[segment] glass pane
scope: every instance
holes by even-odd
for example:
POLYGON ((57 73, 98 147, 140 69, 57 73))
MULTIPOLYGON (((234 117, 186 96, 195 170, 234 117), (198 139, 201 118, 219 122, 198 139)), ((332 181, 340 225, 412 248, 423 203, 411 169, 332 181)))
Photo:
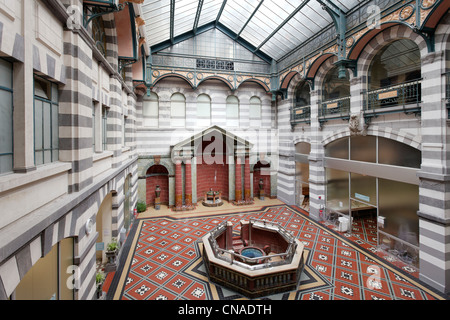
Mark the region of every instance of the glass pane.
POLYGON ((351 198, 376 206, 377 205, 376 192, 376 177, 366 176, 354 173, 351 173, 351 198))
POLYGON ((59 140, 59 121, 58 106, 56 105, 52 105, 52 131, 52 148, 58 148, 59 140))
POLYGON ((34 80, 34 95, 45 99, 50 100, 50 84, 49 82, 37 77, 35 77, 34 80))
POLYGON ((325 78, 323 83, 323 97, 324 101, 340 98, 346 97, 350 96, 350 90, 349 75, 347 70, 345 70, 345 78, 341 79, 339 77, 339 67, 333 67, 328 73, 325 78))
POLYGON ((0 155, 0 174, 8 172, 11 172, 13 168, 13 156, 11 155, 0 155))
POLYGON ((421 78, 421 70, 420 51, 417 45, 414 41, 407 39, 402 39, 394 41, 380 50, 373 59, 370 68, 369 89, 371 90, 378 89, 382 87, 390 86, 421 78))
POLYGON ((325 146, 325 156, 327 157, 331 157, 343 159, 349 159, 349 138, 346 137, 332 142, 325 146))
POLYGON ((378 148, 379 152, 378 157, 378 162, 384 164, 409 167, 416 168, 420 168, 421 162, 421 151, 415 148, 409 146, 405 144, 390 139, 379 137, 378 140, 378 148))
POLYGON ((50 149, 51 147, 51 107, 49 103, 44 102, 43 105, 43 138, 44 148, 46 149, 50 149))
POLYGON ((310 87, 308 83, 307 82, 303 82, 302 84, 298 86, 295 92, 295 107, 309 106, 310 104, 310 87))
POLYGON ((144 100, 143 107, 143 113, 144 117, 158 117, 158 101, 144 100))
POLYGON ((257 97, 252 97, 250 100, 250 111, 249 115, 251 119, 260 119, 261 117, 261 100, 257 97))
POLYGON ((13 122, 12 97, 12 93, 0 89, 0 154, 5 153, 13 153, 13 122))
POLYGON ((309 163, 306 163, 296 162, 296 178, 305 183, 308 183, 309 177, 309 163))
POLYGON ((343 171, 332 169, 326 168, 327 185, 326 186, 326 203, 327 209, 329 209, 343 213, 348 214, 349 210, 349 178, 348 173, 343 171))
POLYGON ((44 158, 43 151, 36 151, 35 154, 35 163, 36 165, 40 165, 44 163, 44 158))
MULTIPOLYGON (((404 241, 413 245, 418 245, 419 233, 419 219, 417 213, 419 209, 419 187, 415 185, 383 179, 379 179, 379 216, 384 217, 384 227, 379 229, 404 241)), ((399 243, 397 250, 402 250, 399 243)))
POLYGON ((13 70, 12 68, 12 64, 2 59, 0 59, 0 86, 3 87, 7 88, 12 89, 13 83, 12 85, 13 78, 12 74, 13 70))
POLYGON ((351 152, 350 159, 353 160, 371 162, 376 163, 376 136, 352 136, 350 139, 350 146, 351 152))
POLYGON ((43 102, 39 100, 35 100, 35 108, 34 113, 35 117, 34 124, 35 144, 35 150, 41 150, 43 147, 43 138, 42 133, 43 135, 42 120, 42 114, 43 102))
POLYGON ((184 102, 180 102, 172 101, 171 106, 171 117, 184 117, 185 115, 185 106, 184 102))

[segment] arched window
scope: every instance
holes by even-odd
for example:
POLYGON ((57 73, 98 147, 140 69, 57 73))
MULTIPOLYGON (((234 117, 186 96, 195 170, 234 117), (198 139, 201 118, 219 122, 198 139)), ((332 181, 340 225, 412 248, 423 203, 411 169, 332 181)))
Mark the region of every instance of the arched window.
POLYGON ((371 109, 415 103, 419 102, 421 98, 421 89, 420 84, 421 72, 420 49, 414 41, 407 39, 400 39, 392 42, 383 47, 374 57, 369 68, 368 79, 368 101, 367 108, 371 109))
POLYGON ((323 84, 323 93, 322 97, 323 101, 320 108, 319 112, 319 116, 328 116, 330 115, 336 118, 339 118, 348 115, 350 110, 350 89, 349 74, 347 70, 345 70, 345 77, 340 78, 340 71, 338 66, 335 66, 328 72, 324 79, 323 84))
POLYGON ((209 96, 205 94, 200 94, 197 98, 197 125, 201 127, 208 126, 212 125, 211 124, 211 100, 209 96))
POLYGON ((261 101, 259 97, 253 96, 255 97, 250 98, 249 115, 251 120, 260 120, 261 118, 261 101))
POLYGON ((233 96, 229 96, 226 100, 226 125, 229 127, 238 127, 239 125, 239 101, 237 97, 233 96))
POLYGON ((159 107, 159 98, 157 94, 153 92, 152 91, 149 97, 145 96, 143 102, 143 125, 146 127, 158 127, 159 107))
POLYGON ((296 88, 295 92, 294 105, 292 109, 291 120, 292 122, 306 120, 307 122, 310 118, 310 86, 308 82, 304 81, 299 84, 296 88))
POLYGON ((325 77, 323 84, 323 100, 325 101, 343 98, 350 96, 350 88, 349 75, 346 69, 346 77, 341 79, 339 76, 339 67, 335 66, 329 71, 325 77))
POLYGON ((171 114, 170 112, 171 120, 171 127, 184 127, 185 125, 186 107, 186 101, 184 96, 180 93, 176 93, 172 95, 171 100, 171 114))
POLYGON ((310 87, 308 82, 304 81, 299 84, 296 88, 295 93, 295 107, 302 107, 309 106, 310 104, 310 87))
MULTIPOLYGON (((104 23, 102 17, 100 16, 91 20, 91 27, 92 37, 94 41, 95 46, 105 58, 107 55, 107 40, 104 23)), ((85 5, 83 9, 84 9, 84 16, 85 18, 93 15, 99 12, 98 8, 85 5)))

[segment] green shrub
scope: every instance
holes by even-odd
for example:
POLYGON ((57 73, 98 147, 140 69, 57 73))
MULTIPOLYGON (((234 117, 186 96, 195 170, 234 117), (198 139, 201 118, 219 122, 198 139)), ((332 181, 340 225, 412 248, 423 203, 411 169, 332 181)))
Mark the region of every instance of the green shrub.
POLYGON ((137 210, 138 213, 145 212, 147 207, 145 202, 141 201, 139 201, 136 206, 137 210))

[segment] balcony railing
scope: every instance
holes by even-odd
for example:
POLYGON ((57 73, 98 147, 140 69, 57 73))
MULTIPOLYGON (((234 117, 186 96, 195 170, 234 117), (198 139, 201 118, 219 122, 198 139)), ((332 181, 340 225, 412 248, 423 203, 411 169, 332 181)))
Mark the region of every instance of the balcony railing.
POLYGON ((364 109, 367 111, 398 106, 402 106, 414 104, 416 108, 421 101, 421 79, 418 80, 410 81, 395 85, 382 88, 376 90, 372 90, 367 93, 367 103, 364 109))
POLYGON ((311 110, 310 106, 295 106, 291 111, 291 125, 302 122, 306 122, 309 123, 310 121, 311 114, 311 110))
POLYGON ((343 118, 348 118, 350 111, 350 96, 346 97, 335 99, 322 102, 319 106, 319 117, 324 117, 328 119, 343 118))

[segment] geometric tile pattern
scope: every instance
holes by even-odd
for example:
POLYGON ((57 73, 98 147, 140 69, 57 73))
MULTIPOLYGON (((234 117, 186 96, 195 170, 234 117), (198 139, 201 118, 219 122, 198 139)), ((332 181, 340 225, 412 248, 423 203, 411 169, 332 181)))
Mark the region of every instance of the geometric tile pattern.
POLYGON ((246 298, 239 294, 209 281, 204 269, 201 254, 201 237, 222 221, 230 221, 233 225, 233 232, 239 232, 239 221, 254 218, 277 222, 305 245, 305 267, 296 290, 267 297, 263 299, 286 300, 424 300, 447 299, 447 297, 424 284, 417 277, 418 273, 415 269, 390 260, 377 252, 371 232, 344 234, 340 234, 321 224, 310 219, 307 213, 294 206, 277 205, 262 208, 252 212, 224 214, 192 218, 165 217, 138 219, 134 225, 135 234, 130 234, 127 239, 128 249, 124 247, 121 262, 107 296, 114 299, 133 300, 228 300, 246 298))

